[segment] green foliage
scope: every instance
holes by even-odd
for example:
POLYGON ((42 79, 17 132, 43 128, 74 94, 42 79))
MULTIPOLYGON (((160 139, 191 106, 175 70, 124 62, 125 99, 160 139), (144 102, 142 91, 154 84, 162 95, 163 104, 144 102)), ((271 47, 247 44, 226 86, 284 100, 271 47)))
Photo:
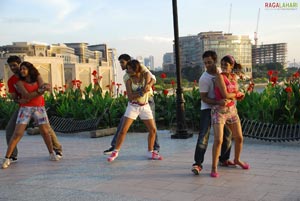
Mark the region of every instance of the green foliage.
MULTIPOLYGON (((125 111, 127 104, 127 97, 120 95, 117 97, 111 97, 110 93, 102 94, 101 90, 90 85, 83 90, 77 89, 69 89, 65 91, 53 91, 53 93, 48 93, 44 95, 49 117, 53 115, 68 118, 72 118, 80 120, 85 119, 91 119, 96 118, 105 114, 101 123, 101 127, 117 126, 121 118, 125 111), (103 113, 108 109, 109 113, 103 113)), ((264 91, 260 93, 256 92, 246 93, 245 98, 237 104, 240 117, 267 123, 286 124, 296 124, 300 122, 300 85, 299 77, 295 77, 289 81, 285 81, 283 85, 273 84, 268 84, 264 91)), ((168 88, 168 95, 164 94, 166 91, 166 80, 163 81, 156 90, 154 95, 155 105, 155 116, 158 128, 170 128, 176 124, 176 97, 175 88, 168 88)), ((186 89, 183 93, 185 116, 187 128, 198 129, 200 120, 200 111, 201 103, 199 90, 194 87, 190 90, 186 89)), ((12 114, 18 107, 9 97, 2 97, 0 100, 0 118, 3 126, 7 122, 12 114)), ((142 121, 136 121, 133 127, 143 126, 142 121)))
POLYGON ((284 124, 295 124, 300 122, 300 94, 299 90, 300 88, 299 79, 297 79, 292 82, 285 82, 284 86, 268 84, 265 90, 260 93, 254 92, 246 94, 244 101, 238 102, 237 106, 239 113, 240 117, 267 123, 284 124), (286 91, 287 87, 291 87, 292 91, 288 92, 286 91))
POLYGON ((11 115, 18 109, 18 105, 11 100, 10 97, 6 98, 0 97, 0 128, 4 128, 4 127, 8 122, 9 120, 11 115))

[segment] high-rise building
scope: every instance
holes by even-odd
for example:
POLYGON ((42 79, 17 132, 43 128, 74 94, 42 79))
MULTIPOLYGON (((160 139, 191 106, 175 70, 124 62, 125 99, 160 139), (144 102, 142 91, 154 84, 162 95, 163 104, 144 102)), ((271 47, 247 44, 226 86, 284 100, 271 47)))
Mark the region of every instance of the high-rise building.
POLYGON ((65 43, 67 46, 73 48, 75 51, 75 55, 79 56, 79 62, 82 63, 89 63, 89 59, 95 59, 95 57, 94 52, 88 49, 88 43, 65 43))
MULTIPOLYGON (((202 53, 201 49, 200 40, 199 36, 195 35, 190 35, 192 36, 184 36, 179 38, 180 59, 180 64, 181 68, 191 67, 200 66, 201 64, 201 60, 198 58, 201 58, 202 53)), ((174 57, 176 56, 174 53, 174 57)))
MULTIPOLYGON (((201 48, 203 52, 209 50, 215 50, 218 56, 218 65, 220 65, 220 62, 221 58, 227 55, 232 55, 238 63, 240 63, 243 67, 245 74, 249 76, 250 77, 252 77, 252 56, 251 58, 252 46, 251 41, 248 35, 233 35, 230 33, 224 34, 221 32, 202 32, 197 35, 200 37, 201 43, 201 48)), ((202 56, 201 59, 202 61, 202 56)))
POLYGON ((73 48, 69 47, 64 44, 53 44, 51 45, 50 45, 48 50, 47 51, 47 55, 53 57, 58 57, 63 58, 65 64, 66 63, 79 63, 79 57, 75 55, 75 52, 73 48))
POLYGON ((100 53, 99 57, 100 57, 101 62, 108 62, 108 48, 106 44, 97 44, 95 45, 90 45, 89 44, 88 49, 94 51, 99 51, 100 53))
POLYGON ((258 46, 253 45, 252 48, 252 66, 263 64, 272 63, 280 63, 285 69, 287 66, 287 59, 286 61, 287 55, 287 43, 275 43, 277 44, 272 44, 256 45, 258 46))
POLYGON ((210 50, 215 50, 218 56, 218 65, 220 65, 220 59, 226 55, 230 54, 234 57, 236 61, 242 65, 246 74, 251 77, 252 77, 251 47, 251 41, 249 36, 244 36, 232 35, 231 33, 223 34, 220 30, 215 32, 202 32, 197 35, 180 37, 179 40, 181 68, 200 66, 204 67, 202 59, 202 55, 205 51, 210 50))
POLYGON ((175 72, 176 70, 176 68, 174 58, 174 53, 172 52, 168 52, 170 53, 165 53, 163 57, 163 69, 161 69, 165 72, 175 72))
POLYGON ((154 57, 152 56, 147 57, 149 58, 144 58, 144 65, 150 69, 151 71, 155 71, 154 62, 154 57))

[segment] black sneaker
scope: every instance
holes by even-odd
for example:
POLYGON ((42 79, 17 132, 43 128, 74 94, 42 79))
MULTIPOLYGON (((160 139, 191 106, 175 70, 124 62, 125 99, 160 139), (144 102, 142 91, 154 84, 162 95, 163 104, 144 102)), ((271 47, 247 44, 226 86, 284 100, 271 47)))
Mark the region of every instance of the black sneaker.
POLYGON ((11 157, 9 158, 10 162, 10 163, 14 163, 18 161, 17 157, 11 157))
POLYGON ((202 166, 197 165, 193 165, 191 170, 195 175, 199 175, 201 170, 202 170, 202 166))
POLYGON ((115 148, 114 147, 110 147, 110 148, 104 151, 103 154, 105 155, 109 155, 113 153, 111 152, 113 152, 115 148))

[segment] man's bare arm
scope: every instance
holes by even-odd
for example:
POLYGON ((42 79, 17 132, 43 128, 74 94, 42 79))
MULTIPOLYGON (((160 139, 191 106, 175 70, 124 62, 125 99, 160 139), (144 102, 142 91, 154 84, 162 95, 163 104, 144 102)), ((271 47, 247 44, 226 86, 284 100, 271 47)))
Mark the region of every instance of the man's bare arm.
POLYGON ((208 92, 200 92, 200 97, 202 101, 208 104, 212 105, 216 105, 225 106, 227 101, 226 99, 221 99, 223 100, 218 101, 214 99, 208 98, 208 92))

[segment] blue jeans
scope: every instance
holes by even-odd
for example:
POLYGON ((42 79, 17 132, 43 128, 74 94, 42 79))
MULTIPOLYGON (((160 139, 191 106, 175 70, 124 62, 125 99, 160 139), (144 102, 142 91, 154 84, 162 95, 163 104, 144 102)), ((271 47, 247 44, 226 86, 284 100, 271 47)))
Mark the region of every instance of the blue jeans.
MULTIPOLYGON (((124 116, 122 116, 120 120, 120 122, 117 128, 117 130, 111 142, 111 146, 114 147, 115 147, 117 139, 118 136, 123 124, 124 118, 124 116)), ((151 108, 153 116, 154 118, 155 116, 155 104, 153 99, 151 98, 149 98, 149 104, 151 108)), ((154 145, 154 150, 158 151, 160 150, 160 146, 158 141, 157 134, 156 135, 154 145)))
MULTIPOLYGON (((202 166, 202 164, 204 160, 204 156, 207 148, 209 137, 211 125, 211 109, 204 109, 206 110, 201 110, 200 115, 201 119, 200 123, 200 127, 199 134, 196 146, 194 157, 195 162, 194 165, 197 165, 202 166)), ((223 141, 221 151, 221 155, 219 159, 222 163, 230 158, 231 142, 232 134, 230 130, 225 126, 224 129, 223 141)))

